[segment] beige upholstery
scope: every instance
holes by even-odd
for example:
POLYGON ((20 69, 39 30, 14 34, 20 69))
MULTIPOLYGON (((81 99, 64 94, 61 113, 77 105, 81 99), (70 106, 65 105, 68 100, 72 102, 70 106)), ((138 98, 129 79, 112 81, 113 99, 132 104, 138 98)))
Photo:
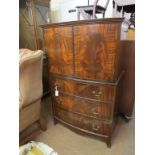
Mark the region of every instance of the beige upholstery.
POLYGON ((39 50, 37 51, 33 51, 26 49, 21 49, 19 55, 20 55, 19 62, 19 95, 20 93, 19 102, 19 130, 20 132, 30 125, 36 121, 40 119, 40 106, 41 98, 43 93, 42 82, 42 71, 43 55, 43 51, 39 50))

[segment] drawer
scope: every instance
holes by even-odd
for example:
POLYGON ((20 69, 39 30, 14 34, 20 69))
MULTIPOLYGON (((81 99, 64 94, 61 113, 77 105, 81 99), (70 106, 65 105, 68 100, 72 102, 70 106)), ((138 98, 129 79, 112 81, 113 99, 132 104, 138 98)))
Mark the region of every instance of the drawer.
POLYGON ((74 114, 58 108, 56 108, 55 111, 56 118, 57 117, 65 122, 81 129, 82 129, 93 132, 98 134, 109 135, 111 134, 112 124, 107 124, 103 123, 103 121, 98 120, 87 117, 81 116, 83 115, 75 114, 74 114))
POLYGON ((54 90, 57 86, 57 89, 61 92, 62 92, 79 96, 93 99, 106 101, 107 102, 113 102, 115 95, 115 86, 110 85, 92 84, 84 83, 71 80, 60 79, 56 78, 51 78, 50 81, 51 89, 53 89, 54 90))
POLYGON ((108 102, 112 102, 114 98, 115 92, 114 86, 100 85, 87 84, 83 83, 79 83, 75 85, 77 86, 76 87, 77 89, 75 90, 79 90, 75 93, 77 93, 77 95, 90 98, 98 100, 103 100, 108 102))
POLYGON ((75 92, 74 88, 75 90, 75 83, 74 82, 70 80, 66 80, 52 77, 51 79, 50 77, 50 86, 52 90, 55 90, 56 86, 60 92, 64 92, 73 93, 75 92))
POLYGON ((60 93, 58 97, 53 96, 54 104, 58 107, 62 108, 66 110, 78 113, 89 116, 97 118, 102 119, 108 120, 112 118, 112 105, 111 103, 107 103, 91 101, 86 99, 82 99, 78 97, 74 97, 69 95, 67 95, 60 93))

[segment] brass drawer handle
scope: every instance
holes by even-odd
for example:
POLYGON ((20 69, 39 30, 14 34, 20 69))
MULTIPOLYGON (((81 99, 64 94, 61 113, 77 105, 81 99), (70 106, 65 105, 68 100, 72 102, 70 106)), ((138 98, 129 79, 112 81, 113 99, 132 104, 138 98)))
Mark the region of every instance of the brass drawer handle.
POLYGON ((103 93, 101 91, 97 92, 94 90, 93 89, 92 93, 94 96, 98 97, 103 93))
POLYGON ((93 96, 98 97, 100 96, 100 94, 96 94, 93 96))
POLYGON ((92 94, 95 94, 97 92, 94 90, 93 89, 92 94))
POLYGON ((93 108, 92 110, 92 114, 95 115, 99 115, 99 113, 96 108, 93 108))
POLYGON ((93 129, 94 131, 98 131, 100 128, 100 126, 98 125, 95 127, 93 124, 93 129))
POLYGON ((95 112, 94 110, 93 115, 99 115, 99 112, 95 112))

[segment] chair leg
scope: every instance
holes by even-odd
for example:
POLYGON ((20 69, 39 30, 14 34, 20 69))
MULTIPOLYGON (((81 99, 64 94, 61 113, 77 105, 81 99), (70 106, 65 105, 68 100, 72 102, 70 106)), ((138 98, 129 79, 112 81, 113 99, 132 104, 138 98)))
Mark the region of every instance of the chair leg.
POLYGON ((41 117, 38 122, 39 122, 39 123, 41 130, 45 131, 46 129, 47 131, 47 125, 46 120, 42 117, 41 117))
POLYGON ((80 12, 81 11, 77 10, 77 20, 80 20, 80 12))
MULTIPOLYGON (((84 11, 84 9, 79 8, 78 11, 81 16, 85 19, 89 19, 89 15, 84 11)), ((80 16, 79 19, 80 21, 80 16)))
POLYGON ((97 19, 97 15, 95 13, 95 18, 93 19, 97 19))

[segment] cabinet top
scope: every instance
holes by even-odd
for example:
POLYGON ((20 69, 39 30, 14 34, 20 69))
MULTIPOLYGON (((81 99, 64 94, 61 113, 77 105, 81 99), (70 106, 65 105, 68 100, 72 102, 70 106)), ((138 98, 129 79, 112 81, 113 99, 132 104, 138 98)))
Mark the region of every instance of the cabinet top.
POLYGON ((129 24, 129 21, 125 18, 105 18, 103 19, 97 19, 85 20, 73 21, 65 22, 55 23, 43 25, 40 26, 43 28, 53 27, 64 26, 72 26, 76 25, 89 24, 104 23, 121 22, 119 23, 124 22, 128 24, 129 24))

